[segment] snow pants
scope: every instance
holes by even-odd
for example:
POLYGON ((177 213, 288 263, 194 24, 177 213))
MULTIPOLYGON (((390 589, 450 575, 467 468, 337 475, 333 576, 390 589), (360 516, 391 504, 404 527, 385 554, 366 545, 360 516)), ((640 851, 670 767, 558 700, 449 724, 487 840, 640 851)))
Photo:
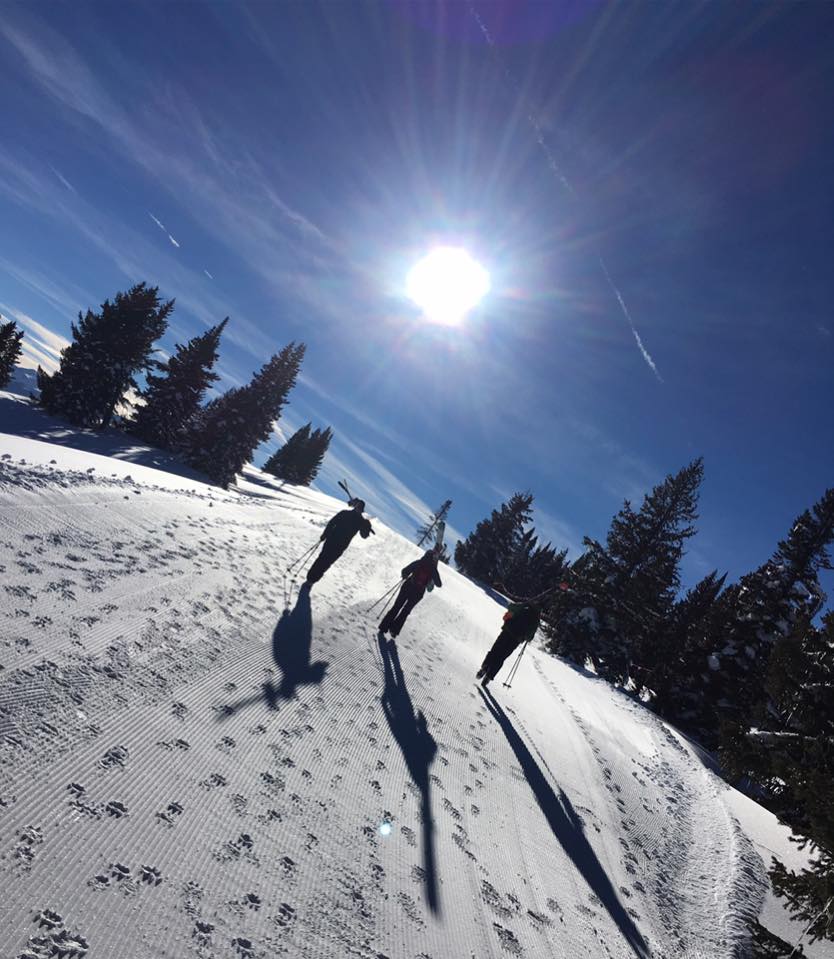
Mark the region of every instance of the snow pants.
POLYGON ((524 637, 502 630, 491 648, 486 655, 481 666, 481 670, 484 676, 491 681, 495 677, 507 658, 524 642, 524 637))
POLYGON ((401 587, 397 596, 392 606, 379 625, 380 632, 387 632, 394 637, 398 635, 411 611, 422 598, 425 591, 424 587, 407 580, 401 587))
POLYGON ((306 577, 306 582, 312 585, 320 580, 324 574, 330 567, 343 553, 347 547, 341 543, 329 545, 326 540, 323 547, 316 559, 311 566, 306 577))

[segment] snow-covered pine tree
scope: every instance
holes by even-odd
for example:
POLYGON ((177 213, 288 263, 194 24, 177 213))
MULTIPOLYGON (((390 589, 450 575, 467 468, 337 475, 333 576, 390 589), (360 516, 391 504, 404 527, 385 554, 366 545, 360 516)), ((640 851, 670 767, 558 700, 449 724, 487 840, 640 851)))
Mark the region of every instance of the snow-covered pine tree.
POLYGON ((246 386, 232 389, 210 402, 193 417, 187 428, 183 449, 188 461, 224 488, 230 484, 259 444, 268 438, 290 391, 295 383, 305 351, 304 344, 291 343, 268 361, 246 386))
POLYGON ((746 575, 723 594, 726 621, 715 648, 711 650, 712 669, 707 679, 706 696, 719 706, 724 727, 726 762, 734 762, 732 743, 741 741, 756 707, 764 705, 768 699, 764 683, 772 650, 779 640, 789 635, 796 626, 813 619, 825 601, 819 581, 819 569, 832 569, 828 548, 834 539, 834 488, 827 490, 816 504, 797 518, 787 538, 779 543, 772 557, 758 569, 746 575))
POLYGON ((589 655, 599 673, 614 682, 623 683, 632 678, 640 686, 657 654, 657 644, 680 585, 679 568, 686 540, 695 534, 698 490, 703 476, 703 464, 700 458, 666 479, 645 496, 639 511, 635 512, 628 500, 612 521, 605 545, 585 537, 586 553, 572 565, 571 590, 562 609, 562 618, 551 627, 553 651, 572 657, 589 655))
POLYGON ((645 685, 650 690, 652 708, 660 715, 675 722, 703 743, 714 745, 714 705, 704 695, 705 680, 711 669, 710 651, 714 648, 716 635, 721 630, 724 619, 719 598, 728 574, 719 575, 714 569, 676 602, 663 626, 655 660, 649 670, 645 685))
POLYGON ((438 523, 445 520, 452 505, 452 500, 446 500, 439 509, 435 511, 423 525, 418 528, 416 532, 417 540, 416 546, 421 547, 434 537, 436 532, 438 523))
POLYGON ((829 611, 815 627, 807 612, 790 633, 776 640, 765 683, 767 701, 755 714, 756 728, 735 727, 734 747, 723 754, 732 774, 748 776, 767 792, 763 803, 791 828, 798 845, 810 853, 808 867, 797 873, 774 860, 770 875, 775 892, 787 899, 789 910, 807 926, 811 939, 834 939, 834 803, 830 800, 834 778, 834 611, 829 611))
POLYGON ((171 450, 177 447, 181 432, 186 424, 197 412, 207 389, 219 377, 212 371, 218 355, 220 337, 228 321, 228 317, 204 333, 193 338, 185 345, 176 344, 174 355, 158 366, 158 373, 147 376, 145 389, 140 394, 145 402, 137 408, 129 430, 150 445, 171 450))
POLYGON ((97 314, 89 310, 72 327, 73 341, 62 351, 59 369, 52 376, 38 368, 38 379, 41 405, 49 412, 63 416, 77 425, 102 429, 109 425, 117 408, 130 388, 136 388, 135 374, 150 370, 154 364, 151 356, 153 343, 165 332, 174 301, 160 302, 157 289, 141 282, 124 293, 117 293, 113 302, 106 300, 97 314))
POLYGON ((291 435, 285 444, 269 457, 262 468, 267 472, 286 482, 302 485, 302 478, 304 471, 303 459, 311 437, 312 424, 308 422, 291 435))
POLYGON ((317 476, 334 434, 329 426, 323 429, 318 428, 313 431, 302 458, 302 470, 300 484, 308 487, 317 476))
POLYGON ((464 540, 458 542, 455 549, 455 562, 459 570, 470 577, 492 585, 501 583, 519 547, 525 528, 530 522, 533 498, 532 493, 514 493, 508 501, 492 512, 490 518, 480 521, 473 532, 464 540))
POLYGON ((22 341, 24 334, 23 330, 18 328, 15 320, 10 320, 4 323, 0 322, 0 389, 4 388, 9 384, 16 364, 22 352, 22 341))

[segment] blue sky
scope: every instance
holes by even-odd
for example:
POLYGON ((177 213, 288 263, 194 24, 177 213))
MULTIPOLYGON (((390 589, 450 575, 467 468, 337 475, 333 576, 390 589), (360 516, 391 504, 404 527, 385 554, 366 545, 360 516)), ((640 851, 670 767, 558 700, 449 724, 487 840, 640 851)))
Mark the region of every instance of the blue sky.
POLYGON ((25 323, 34 360, 53 357, 77 312, 144 278, 178 301, 165 349, 231 316, 221 351, 222 386, 240 383, 291 338, 309 344, 303 374, 279 427, 286 434, 309 419, 337 433, 320 486, 331 493, 343 475, 365 496, 370 511, 408 533, 427 509, 453 498, 452 528, 463 535, 517 488, 535 493, 540 532, 576 557, 584 533, 602 538, 616 509, 700 454, 706 459, 700 524, 683 572, 689 584, 715 566, 735 578, 766 559, 797 513, 815 501, 834 478, 833 166, 834 8, 827 4, 475 2, 4 4, 0 27, 0 311, 25 323), (407 269, 437 242, 464 246, 491 270, 492 292, 458 329, 428 324, 403 294, 407 269))

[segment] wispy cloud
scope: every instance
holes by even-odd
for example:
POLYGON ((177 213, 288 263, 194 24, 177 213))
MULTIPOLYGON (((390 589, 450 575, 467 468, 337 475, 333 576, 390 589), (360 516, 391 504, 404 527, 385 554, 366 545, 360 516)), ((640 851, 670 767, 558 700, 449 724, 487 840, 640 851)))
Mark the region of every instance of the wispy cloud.
POLYGON ((58 367, 61 351, 69 345, 69 340, 53 332, 27 314, 10 306, 0 303, 0 310, 4 316, 12 318, 24 329, 24 336, 21 344, 23 352, 21 359, 21 366, 34 368, 40 365, 48 372, 53 372, 58 367))
POLYGON ((550 542, 555 550, 568 548, 568 559, 573 562, 584 551, 582 543, 583 534, 571 523, 557 516, 538 506, 534 506, 533 522, 538 534, 540 545, 550 542))
POLYGON ((64 186, 68 190, 73 193, 77 193, 75 188, 55 167, 50 164, 50 168, 55 175, 58 179, 64 186))
POLYGON ((87 291, 73 284, 58 284, 34 270, 11 261, 0 255, 0 271, 5 272, 15 281, 25 287, 45 301, 59 314, 71 320, 79 313, 94 305, 100 298, 95 297, 87 291))
MULTIPOLYGON (((189 211, 209 233, 221 240, 271 287, 286 294, 287 264, 298 266, 297 277, 305 277, 305 261, 319 271, 331 260, 345 261, 339 246, 311 217, 288 202, 279 192, 277 171, 268 169, 248 151, 227 147, 184 90, 168 85, 164 94, 149 86, 147 94, 155 107, 141 114, 123 109, 69 42, 40 21, 36 32, 6 19, 0 25, 0 32, 26 64, 32 77, 49 95, 101 127, 124 156, 149 172, 180 202, 189 201, 189 211)), ((290 291, 294 297, 321 305, 322 284, 300 282, 290 291)), ((339 296, 336 291, 327 300, 336 316, 339 296)), ((166 228, 153 214, 149 214, 162 230, 166 228)), ((168 234, 175 247, 178 242, 168 234)))
MULTIPOLYGON (((235 304, 214 291, 208 293, 202 274, 162 252, 142 234, 96 208, 80 195, 71 197, 49 178, 37 174, 37 164, 9 155, 0 148, 0 190, 25 207, 70 227, 110 261, 133 283, 152 278, 164 294, 176 296, 178 310, 185 310, 206 326, 212 326, 226 314, 232 318, 223 336, 260 361, 274 352, 279 344, 265 334, 260 325, 248 321, 235 304)), ((101 301, 104 296, 86 299, 85 308, 101 301)))

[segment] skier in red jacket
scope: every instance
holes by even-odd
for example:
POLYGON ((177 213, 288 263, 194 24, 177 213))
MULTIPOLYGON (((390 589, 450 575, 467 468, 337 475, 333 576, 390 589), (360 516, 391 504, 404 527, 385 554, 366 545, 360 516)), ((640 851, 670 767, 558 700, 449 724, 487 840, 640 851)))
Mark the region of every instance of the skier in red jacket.
POLYGON ((392 606, 379 625, 379 631, 382 635, 387 632, 394 638, 398 635, 406 619, 416 604, 421 600, 427 589, 443 586, 437 569, 438 561, 438 551, 436 547, 425 553, 423 557, 402 569, 401 576, 404 581, 392 606))

